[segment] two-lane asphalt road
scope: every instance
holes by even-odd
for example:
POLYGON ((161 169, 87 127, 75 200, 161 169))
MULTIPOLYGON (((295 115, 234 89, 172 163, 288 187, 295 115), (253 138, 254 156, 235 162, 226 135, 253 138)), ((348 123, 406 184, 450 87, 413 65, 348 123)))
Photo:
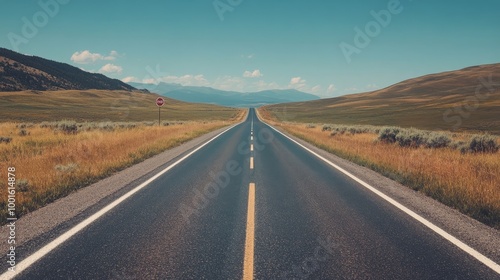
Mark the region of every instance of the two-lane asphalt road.
MULTIPOLYGON (((24 256, 17 275, 19 279, 284 279, 499 279, 499 274, 409 215, 341 172, 258 120, 252 108, 246 121, 230 129, 152 179, 145 178, 137 190, 102 212, 99 216, 69 233, 51 246, 30 256, 24 256)), ((7 273, 1 276, 7 278, 15 274, 7 273)))

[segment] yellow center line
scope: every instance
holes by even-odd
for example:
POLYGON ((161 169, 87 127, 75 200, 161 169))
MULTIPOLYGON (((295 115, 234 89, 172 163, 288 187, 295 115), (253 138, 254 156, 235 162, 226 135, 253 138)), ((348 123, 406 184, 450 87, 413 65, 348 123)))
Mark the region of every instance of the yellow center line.
POLYGON ((250 159, 250 169, 254 169, 254 159, 252 156, 250 159))
POLYGON ((251 136, 251 140, 253 141, 253 136, 251 136))
POLYGON ((251 144, 250 149, 252 151, 254 151, 254 147, 253 144, 251 144))
POLYGON ((247 222, 246 231, 245 250, 244 261, 243 274, 243 280, 252 280, 254 273, 254 245, 255 217, 255 184, 250 182, 249 187, 248 205, 247 216, 247 222))

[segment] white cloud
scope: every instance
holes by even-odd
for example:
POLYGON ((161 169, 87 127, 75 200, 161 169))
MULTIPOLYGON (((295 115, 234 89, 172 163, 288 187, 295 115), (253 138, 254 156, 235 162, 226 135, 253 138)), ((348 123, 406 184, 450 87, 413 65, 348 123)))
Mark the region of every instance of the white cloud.
POLYGON ((289 86, 287 87, 292 88, 299 90, 304 90, 306 86, 306 80, 305 80, 300 77, 292 77, 289 86))
POLYGON ((313 87, 311 89, 312 94, 313 93, 319 93, 321 90, 322 89, 320 85, 317 85, 313 87))
POLYGON ((121 73, 123 69, 122 67, 109 63, 100 68, 99 72, 102 73, 121 73))
POLYGON ((249 55, 244 54, 240 56, 243 58, 250 59, 254 58, 255 54, 247 54, 249 55))
POLYGON ((118 55, 119 55, 118 52, 117 52, 113 50, 108 56, 104 56, 98 53, 92 53, 88 50, 85 50, 81 52, 76 52, 72 55, 70 59, 75 63, 80 64, 86 64, 93 63, 97 61, 105 60, 108 61, 115 60, 118 55))
POLYGON ((345 88, 345 91, 349 93, 355 92, 359 92, 359 89, 356 87, 352 87, 348 88, 345 88))
POLYGON ((264 75, 259 71, 261 70, 257 69, 253 71, 246 71, 243 73, 243 77, 250 78, 256 78, 261 77, 264 75))
POLYGON ((282 89, 282 87, 275 82, 269 82, 269 83, 262 80, 258 80, 260 81, 254 82, 250 87, 252 92, 253 91, 259 91, 277 89, 282 89))
POLYGON ((151 78, 146 78, 141 81, 141 82, 145 84, 157 84, 159 83, 158 80, 151 78))
POLYGON ((180 84, 184 86, 209 86, 209 83, 207 79, 201 74, 195 75, 188 74, 181 76, 169 75, 161 77, 155 78, 153 78, 147 77, 142 80, 142 83, 153 84, 157 84, 161 82, 168 83, 176 83, 180 84))
POLYGON ((379 89, 377 88, 379 87, 375 84, 368 84, 366 87, 366 89, 371 90, 379 89))
POLYGON ((126 83, 133 82, 137 82, 138 80, 137 78, 132 76, 129 76, 122 79, 122 81, 126 83))
POLYGON ((211 86, 218 89, 230 91, 239 91, 244 92, 247 88, 247 84, 245 80, 239 77, 229 76, 221 76, 223 77, 218 77, 211 86))
POLYGON ((327 93, 330 94, 336 91, 337 90, 334 84, 330 84, 327 89, 327 93))
MULTIPOLYGON (((208 80, 204 75, 200 74, 196 75, 192 74, 188 74, 179 76, 173 75, 164 75, 153 79, 151 76, 147 76, 142 79, 139 79, 140 82, 150 84, 157 84, 161 82, 170 83, 177 83, 186 86, 206 86, 221 90, 245 92, 252 92, 275 89, 286 89, 288 86, 281 86, 275 82, 271 81, 267 81, 260 79, 247 79, 243 77, 227 75, 218 77, 213 80, 208 80)), ((259 70, 256 70, 248 73, 255 76, 262 75, 259 70)), ((122 80, 126 82, 139 80, 132 77, 127 77, 122 80)), ((298 82, 305 82, 301 78, 298 82)))

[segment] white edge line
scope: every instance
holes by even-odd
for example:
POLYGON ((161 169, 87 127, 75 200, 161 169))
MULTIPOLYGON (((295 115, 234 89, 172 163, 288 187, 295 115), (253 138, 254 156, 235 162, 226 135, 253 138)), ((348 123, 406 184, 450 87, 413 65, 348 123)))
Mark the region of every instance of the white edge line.
POLYGON ((0 280, 7 279, 12 279, 60 245, 92 223, 108 212, 128 198, 132 196, 137 192, 171 169, 220 136, 241 123, 238 123, 221 132, 197 148, 178 160, 135 188, 125 194, 108 205, 86 219, 78 224, 55 239, 16 265, 15 272, 8 270, 1 275, 0 276, 0 280))
POLYGON ((374 193, 413 218, 438 234, 482 263, 500 275, 500 265, 496 263, 476 250, 461 241, 447 232, 411 210, 391 198, 378 190, 337 165, 296 141, 270 125, 264 122, 267 125, 274 130, 287 138, 323 161, 346 175, 361 185, 374 193))

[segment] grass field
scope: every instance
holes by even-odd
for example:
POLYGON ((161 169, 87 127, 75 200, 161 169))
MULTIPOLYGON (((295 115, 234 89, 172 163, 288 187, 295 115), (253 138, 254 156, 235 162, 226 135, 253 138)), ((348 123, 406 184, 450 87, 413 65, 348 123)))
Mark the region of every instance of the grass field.
MULTIPOLYGON (((415 190, 419 191, 488 225, 500 229, 500 152, 490 153, 480 153, 464 152, 450 145, 444 148, 403 147, 397 143, 388 144, 378 140, 379 134, 374 132, 372 127, 365 132, 357 133, 329 131, 323 129, 323 124, 317 124, 291 123, 279 121, 268 111, 259 108, 259 113, 264 119, 294 135, 316 146, 332 153, 378 172, 415 190)), ((453 141, 466 141, 473 136, 465 133, 449 133, 453 141)), ((497 146, 500 141, 497 136, 497 146)))
POLYGON ((422 99, 418 102, 401 98, 373 100, 365 98, 351 102, 348 97, 343 97, 330 101, 322 100, 316 101, 273 105, 266 107, 276 117, 284 121, 308 123, 330 123, 376 125, 391 125, 405 127, 413 127, 430 130, 482 131, 486 131, 500 135, 500 92, 488 100, 482 101, 478 110, 463 113, 468 117, 463 117, 454 111, 444 116, 445 112, 449 112, 464 102, 464 98, 459 96, 452 97, 446 100, 451 103, 440 104, 439 100, 422 99))
MULTIPOLYGON (((122 91, 108 91, 88 90, 84 91, 72 90, 70 91, 34 91, 12 92, 0 92, 0 121, 27 122, 55 121, 60 120, 91 121, 119 121, 123 122, 136 121, 158 121, 158 109, 154 102, 159 95, 149 93, 122 91)), ((161 109, 161 119, 166 120, 219 120, 232 118, 239 110, 235 109, 206 104, 188 103, 166 98, 166 103, 161 109)))
MULTIPOLYGON (((2 173, 0 181, 1 186, 7 186, 7 171, 9 167, 14 167, 17 181, 16 208, 18 217, 36 209, 81 188, 152 156, 201 135, 243 119, 244 111, 236 116, 225 121, 210 121, 166 122, 160 127, 155 122, 135 123, 76 123, 68 121, 52 123, 30 124, 0 123, 0 169, 2 173)), ((5 217, 7 209, 7 188, 0 188, 0 213, 5 217)))
MULTIPOLYGON (((204 104, 197 104, 182 102, 166 98, 166 103, 161 109, 162 126, 158 126, 158 107, 154 104, 158 95, 139 92, 117 91, 74 91, 37 92, 33 91, 0 93, 0 172, 0 185, 7 186, 7 171, 9 167, 16 167, 16 210, 18 217, 45 205, 78 189, 87 186, 116 172, 201 135, 241 120, 246 114, 244 110, 204 104)), ((0 188, 0 213, 5 217, 8 196, 7 188, 0 188)))
POLYGON ((489 132, 500 136, 500 64, 491 64, 454 71, 434 74, 407 80, 377 91, 347 95, 339 97, 303 102, 270 105, 265 108, 281 121, 312 123, 356 124, 365 125, 391 125, 405 127, 412 127, 429 130, 443 130, 489 132))

